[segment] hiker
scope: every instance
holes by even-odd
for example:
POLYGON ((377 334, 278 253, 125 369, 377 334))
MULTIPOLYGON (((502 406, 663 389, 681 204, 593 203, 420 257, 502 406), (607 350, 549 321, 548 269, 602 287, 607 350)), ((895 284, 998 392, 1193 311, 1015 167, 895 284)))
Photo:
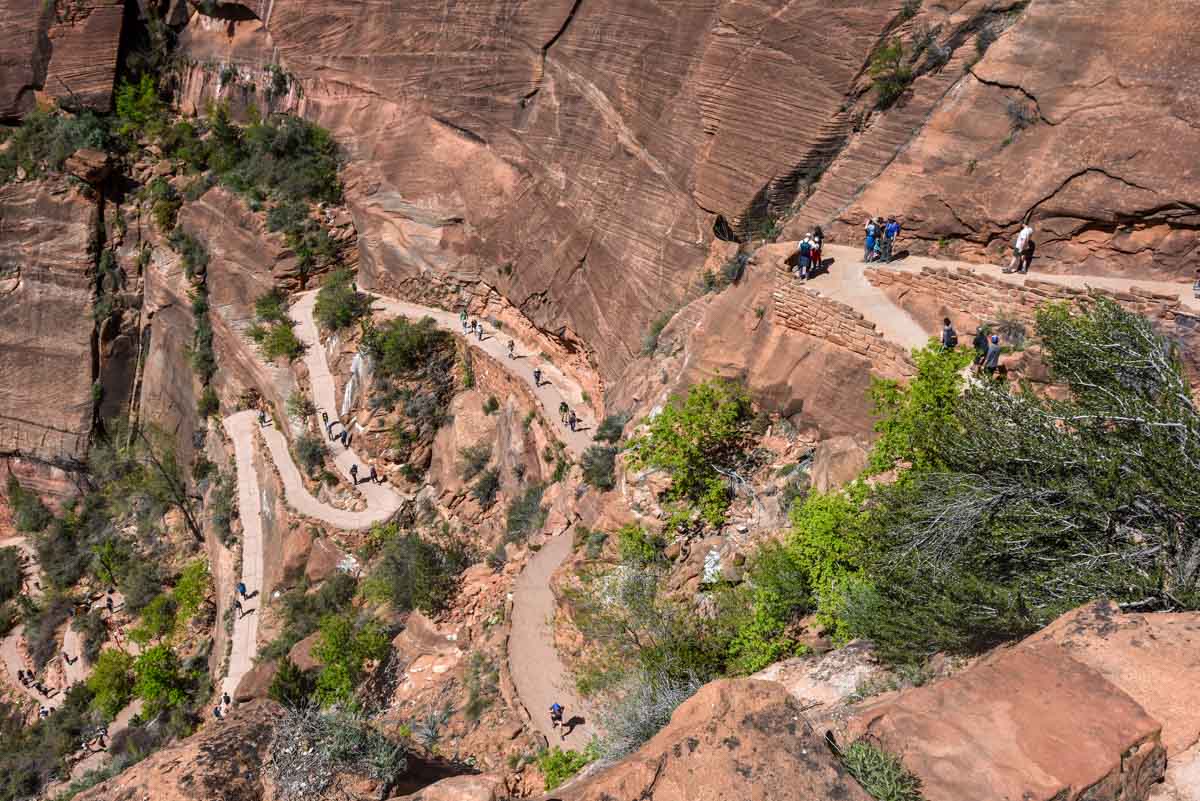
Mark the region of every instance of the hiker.
POLYGON ((818 273, 822 266, 822 262, 821 247, 823 238, 823 234, 819 226, 814 229, 809 238, 811 243, 810 254, 810 268, 809 277, 812 278, 818 273))
POLYGON ((989 376, 993 376, 999 366, 999 360, 1001 352, 1000 340, 998 335, 992 335, 988 346, 984 363, 984 367, 989 376))
POLYGON ((568 423, 571 431, 574 432, 578 421, 578 418, 575 412, 571 410, 568 416, 568 423))
POLYGON ((50 711, 45 705, 40 707, 39 714, 40 718, 44 719, 49 717, 50 711))
POLYGON ((1195 297, 1200 298, 1200 269, 1197 269, 1195 273, 1195 279, 1193 285, 1193 291, 1195 297))
POLYGON ((566 423, 569 409, 568 404, 564 401, 560 401, 558 409, 560 414, 560 418, 561 422, 566 423))
POLYGON ((326 428, 328 433, 329 425, 329 419, 327 411, 322 410, 321 415, 323 424, 326 428))
POLYGON ((808 280, 812 262, 811 259, 812 243, 810 238, 807 236, 798 243, 798 276, 803 282, 808 280))
POLYGON ((350 435, 348 429, 344 429, 340 436, 340 440, 343 447, 347 449, 349 448, 350 435))
POLYGON ((550 720, 553 728, 560 729, 563 725, 563 719, 564 709, 559 703, 555 702, 549 707, 550 715, 550 720))
POLYGON ((943 324, 941 336, 941 343, 944 350, 954 350, 958 344, 958 336, 956 331, 952 325, 950 319, 947 317, 943 319, 943 324))
POLYGON ((260 409, 258 412, 258 416, 260 427, 266 427, 266 415, 264 411, 260 409))
POLYGON ((225 706, 231 706, 231 697, 226 691, 223 695, 223 702, 225 706))
POLYGON ((515 347, 515 343, 513 339, 508 340, 508 359, 515 359, 515 355, 514 351, 515 347))
POLYGON ((369 478, 372 483, 379 483, 379 479, 376 467, 373 465, 371 465, 369 473, 369 478))
POLYGON ((893 217, 890 216, 884 229, 883 262, 890 263, 893 258, 895 241, 901 230, 901 224, 893 217))
POLYGON ((111 594, 105 598, 105 604, 108 612, 111 614, 114 612, 114 605, 113 600, 111 594))
POLYGON ((981 368, 986 356, 988 348, 988 341, 987 330, 985 326, 981 324, 977 328, 972 344, 976 354, 972 363, 977 372, 981 368))
POLYGON ((467 325, 467 320, 468 316, 465 309, 460 311, 459 317, 461 326, 465 332, 467 325))
POLYGON ((350 474, 355 486, 357 486, 358 482, 358 467, 356 463, 350 467, 350 474))
POLYGON ((62 658, 66 663, 68 665, 73 665, 78 659, 72 659, 64 649, 61 653, 62 658))
POLYGON ((220 706, 219 705, 213 708, 213 714, 216 720, 221 720, 223 717, 220 706))
POLYGON ((246 586, 244 582, 239 581, 236 586, 237 594, 243 599, 247 599, 247 590, 246 586))
POLYGON ((1034 239, 1031 235, 1027 240, 1024 248, 1022 252, 1022 260, 1020 274, 1027 274, 1034 257, 1036 248, 1036 244, 1034 239))
POLYGON ((1018 272, 1023 260, 1023 254, 1027 242, 1033 233, 1033 229, 1026 223, 1018 234, 1014 242, 1013 255, 1009 267, 1003 270, 1004 274, 1018 272))
POLYGON ((234 604, 234 608, 238 613, 242 613, 243 607, 240 599, 235 598, 234 604))
POLYGON ((533 378, 535 382, 535 386, 540 387, 541 383, 542 372, 540 368, 533 368, 533 378))
POLYGON ((878 230, 874 218, 868 218, 865 230, 865 239, 863 261, 870 262, 875 249, 876 241, 878 230))
POLYGON ((884 238, 884 222, 882 217, 875 220, 876 233, 873 257, 872 261, 879 262, 882 258, 884 238))
POLYGON ((482 324, 479 324, 476 329, 477 335, 479 341, 483 341, 484 337, 484 329, 482 324))

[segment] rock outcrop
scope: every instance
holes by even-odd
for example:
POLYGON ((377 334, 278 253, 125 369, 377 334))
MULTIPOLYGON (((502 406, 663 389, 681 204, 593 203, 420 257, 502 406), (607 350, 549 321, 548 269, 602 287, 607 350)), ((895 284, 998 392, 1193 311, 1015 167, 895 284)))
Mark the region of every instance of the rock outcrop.
POLYGON ((1146 799, 1171 758, 1195 746, 1200 736, 1200 686, 1193 678, 1200 670, 1200 616, 1193 614, 1121 614, 1113 605, 1102 602, 1072 612, 1014 647, 999 649, 961 673, 864 706, 847 725, 846 740, 868 735, 902 758, 907 768, 919 777, 927 801, 959 801, 965 798, 1021 798, 1033 801, 1127 801, 1146 799))
POLYGON ((0 0, 0 119, 18 117, 35 107, 36 93, 41 92, 71 108, 88 108, 103 112, 111 109, 124 16, 125 4, 118 0, 0 0))
POLYGON ((869 797, 848 774, 826 744, 822 733, 810 728, 799 706, 778 683, 749 680, 722 680, 707 685, 674 713, 670 724, 636 752, 618 764, 555 791, 551 797, 565 801, 592 801, 645 798, 657 801, 715 801, 735 798, 750 801, 811 801, 815 799, 840 799, 844 801, 869 801, 869 797))
POLYGON ((0 185, 0 330, 0 453, 68 467, 79 465, 85 457, 93 418, 93 354, 91 318, 94 294, 93 244, 98 226, 97 204, 60 179, 0 185))
POLYGON ((268 785, 263 770, 267 749, 273 733, 273 724, 280 710, 273 702, 259 701, 235 709, 220 725, 207 725, 192 736, 159 751, 113 778, 76 796, 77 801, 209 801, 262 801, 268 785))

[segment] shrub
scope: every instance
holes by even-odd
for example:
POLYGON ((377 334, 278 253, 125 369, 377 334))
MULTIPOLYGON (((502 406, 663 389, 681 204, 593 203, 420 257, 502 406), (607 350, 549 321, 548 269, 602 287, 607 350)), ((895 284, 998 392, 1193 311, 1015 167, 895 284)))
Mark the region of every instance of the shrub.
POLYGON ((255 317, 258 322, 267 324, 274 323, 285 323, 289 322, 287 297, 277 288, 272 289, 255 300, 255 317))
POLYGON ((22 590, 23 576, 22 555, 19 549, 15 547, 0 548, 0 604, 20 595, 22 590))
POLYGON ((316 688, 316 672, 302 670, 286 656, 280 663, 268 691, 269 697, 286 707, 301 708, 308 706, 310 699, 316 688))
POLYGON ((367 346, 377 358, 376 368, 380 375, 389 378, 396 378, 425 373, 432 369, 449 371, 449 362, 453 357, 453 338, 449 333, 438 328, 432 318, 426 317, 414 323, 403 317, 397 317, 372 330, 367 339, 367 346))
POLYGON ((793 550, 774 542, 765 545, 753 556, 747 568, 744 583, 727 592, 722 599, 722 624, 730 629, 727 670, 734 673, 751 674, 795 653, 800 647, 788 631, 791 623, 812 607, 808 576, 793 550))
POLYGON ((52 514, 36 494, 25 490, 20 484, 16 477, 10 474, 7 486, 9 504, 14 516, 14 523, 18 531, 31 533, 43 531, 54 518, 52 514))
POLYGON ((463 710, 468 720, 477 721, 492 703, 498 694, 498 669, 481 651, 475 651, 471 655, 467 665, 464 683, 468 693, 468 700, 463 710))
POLYGON ((898 757, 888 753, 872 743, 860 738, 841 753, 841 759, 848 772, 854 777, 868 794, 878 801, 924 801, 920 789, 920 780, 908 771, 898 757))
POLYGON ((208 251, 204 244, 181 228, 175 228, 168 239, 168 243, 180 256, 186 275, 189 279, 197 274, 205 272, 210 260, 208 251))
POLYGON ((544 778, 544 790, 549 791, 554 790, 577 773, 596 758, 595 753, 589 749, 582 752, 571 750, 564 750, 556 746, 548 750, 544 750, 538 755, 537 762, 538 768, 544 778))
POLYGON ((147 195, 151 203, 151 215, 159 231, 164 234, 171 235, 176 231, 178 212, 182 205, 182 200, 174 186, 164 178, 158 177, 151 180, 146 187, 147 195))
POLYGON ((227 546, 231 544, 233 540, 232 522, 238 516, 236 481, 232 475, 223 472, 218 474, 208 501, 209 517, 220 541, 227 546))
POLYGON ((203 559, 198 559, 186 564, 172 591, 172 597, 177 607, 176 619, 177 625, 186 625, 197 613, 208 595, 212 583, 207 562, 203 559))
POLYGON ((92 705, 106 717, 110 721, 128 704, 133 695, 134 680, 133 671, 134 658, 123 651, 109 648, 102 651, 86 681, 87 686, 93 695, 92 705))
POLYGON ((121 135, 131 139, 141 135, 156 135, 163 130, 166 120, 166 107, 159 97, 155 79, 150 74, 143 74, 136 84, 124 80, 117 90, 115 97, 115 110, 119 123, 118 131, 121 135))
POLYGON ((296 334, 290 321, 265 325, 257 324, 251 327, 248 332, 251 337, 258 345, 264 358, 271 361, 281 358, 287 358, 289 362, 293 362, 304 354, 305 347, 296 334))
POLYGON ((614 445, 618 443, 622 437, 624 428, 630 418, 628 414, 615 414, 606 416, 599 425, 593 439, 598 441, 607 442, 614 445))
POLYGON ((729 500, 729 493, 723 473, 733 469, 743 456, 748 437, 747 425, 751 416, 751 403, 743 388, 732 382, 714 380, 691 386, 685 399, 674 395, 662 411, 648 423, 648 431, 629 442, 630 463, 637 469, 648 467, 666 470, 671 475, 671 486, 666 494, 669 500, 690 502, 698 505, 706 521, 713 525, 722 523, 729 500))
POLYGON ((143 700, 147 716, 153 716, 174 707, 181 706, 189 700, 189 686, 177 656, 171 648, 163 643, 144 650, 135 660, 133 667, 135 679, 133 689, 134 694, 143 700))
POLYGON ((673 316, 673 312, 667 312, 654 320, 651 324, 646 334, 643 339, 642 352, 643 355, 651 355, 657 350, 659 338, 662 332, 670 321, 673 316))
POLYGON ((903 21, 914 18, 921 8, 922 0, 904 0, 903 4, 901 8, 899 18, 903 21))
POLYGON ((488 509, 495 503, 500 484, 500 475, 497 469, 488 469, 483 471, 471 490, 471 494, 478 502, 483 509, 488 509))
POLYGON ((324 465, 324 461, 328 452, 327 447, 323 439, 316 435, 305 433, 296 438, 294 446, 298 463, 302 465, 310 477, 314 477, 324 465))
POLYGON ((367 660, 383 658, 390 651, 390 641, 385 631, 373 620, 358 621, 349 613, 337 615, 328 615, 318 624, 319 636, 312 653, 322 663, 313 697, 324 707, 348 700, 361 681, 363 668, 367 660))
POLYGON ((25 637, 30 659, 36 671, 40 671, 47 663, 59 653, 60 647, 58 631, 67 620, 74 602, 68 595, 53 593, 42 598, 39 605, 29 607, 26 612, 25 623, 25 637))
POLYGON ((278 603, 284 626, 277 638, 260 651, 259 660, 265 660, 285 657, 296 643, 313 633, 317 628, 321 619, 328 615, 341 613, 348 608, 357 591, 358 580, 348 573, 336 572, 324 581, 315 592, 310 592, 306 582, 282 594, 278 603))
POLYGON ((890 107, 905 93, 914 76, 913 71, 906 61, 903 45, 899 38, 894 38, 891 42, 879 48, 873 56, 868 70, 872 80, 872 84, 877 94, 877 107, 882 110, 890 107))
POLYGON ((491 458, 492 446, 484 441, 461 449, 459 454, 462 461, 460 465, 460 474, 463 481, 469 481, 484 470, 491 458))
POLYGON ((482 408, 485 415, 491 415, 499 409, 500 404, 496 397, 493 395, 488 397, 484 403, 482 408))
POLYGON ((395 609, 400 612, 416 609, 432 614, 445 610, 458 589, 459 575, 468 565, 469 560, 464 548, 456 542, 441 544, 430 542, 410 531, 393 537, 382 547, 382 555, 371 576, 372 584, 376 585, 395 609))
POLYGON ((675 709, 699 690, 703 682, 693 677, 676 677, 665 671, 644 669, 636 672, 622 686, 611 703, 598 714, 602 735, 598 743, 599 756, 606 761, 618 760, 635 750, 652 737, 668 723, 675 709))
POLYGON ((653 564, 662 560, 662 551, 666 544, 659 535, 650 533, 640 526, 631 523, 624 526, 617 531, 618 543, 618 550, 623 563, 653 564))
POLYGON ((315 415, 317 411, 316 407, 312 400, 303 392, 297 389, 290 394, 286 402, 286 410, 289 415, 297 418, 306 419, 315 415))
POLYGON ((281 800, 292 801, 325 798, 342 774, 365 776, 379 783, 384 793, 407 769, 404 747, 387 739, 362 714, 347 710, 321 710, 313 707, 301 708, 286 707, 276 723, 269 748, 270 756, 266 763, 281 800))
POLYGON ((324 330, 335 331, 347 328, 370 312, 370 300, 368 296, 357 291, 353 286, 354 278, 353 274, 346 270, 338 270, 329 275, 318 293, 314 308, 314 317, 324 330))
POLYGON ((124 597, 125 609, 132 614, 137 614, 160 593, 162 581, 156 565, 148 561, 142 560, 133 563, 121 582, 121 590, 124 597))
POLYGON ((523 542, 532 534, 541 528, 545 522, 547 513, 541 504, 545 488, 542 484, 535 484, 528 487, 523 494, 511 502, 506 512, 506 542, 523 542))
POLYGON ((0 153, 0 184, 8 183, 16 177, 18 169, 23 169, 28 179, 34 179, 46 172, 60 172, 68 157, 83 146, 106 151, 113 148, 107 121, 89 111, 84 111, 72 116, 37 109, 25 114, 21 124, 5 140, 6 146, 0 153))
POLYGON ((197 401, 197 414, 201 419, 219 415, 219 399, 214 388, 210 385, 204 387, 197 401))
POLYGON ((854 484, 848 492, 810 493, 802 504, 794 507, 790 515, 792 529, 788 539, 788 544, 809 584, 819 596, 828 597, 841 582, 848 578, 860 575, 865 565, 865 551, 867 544, 859 523, 862 515, 860 508, 867 494, 864 485, 854 484))
POLYGON ((173 633, 175 629, 177 604, 174 598, 168 594, 161 594, 148 604, 142 611, 139 625, 128 633, 131 639, 143 646, 153 641, 161 639, 173 633))
POLYGON ((590 446, 583 454, 581 462, 583 470, 583 478, 585 482, 601 491, 607 491, 613 489, 616 483, 615 464, 617 449, 613 447, 599 446, 590 446))
POLYGON ((83 656, 88 663, 95 663, 100 655, 102 646, 108 640, 108 631, 103 609, 94 609, 75 618, 71 625, 73 629, 81 635, 82 650, 83 656))

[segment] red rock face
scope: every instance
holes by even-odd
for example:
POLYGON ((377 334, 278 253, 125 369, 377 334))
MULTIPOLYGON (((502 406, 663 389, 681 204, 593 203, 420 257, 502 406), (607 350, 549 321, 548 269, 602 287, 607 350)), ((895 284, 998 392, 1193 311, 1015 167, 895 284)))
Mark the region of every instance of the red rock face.
POLYGON ((65 466, 76 465, 83 460, 92 426, 92 394, 93 372, 91 315, 93 296, 91 243, 97 222, 97 205, 60 180, 0 186, 0 418, 0 452, 65 466))
POLYGON ((111 108, 125 4, 119 0, 61 0, 57 2, 41 0, 0 0, 0 118, 16 117, 32 109, 35 102, 34 93, 39 90, 67 105, 105 111, 111 108))

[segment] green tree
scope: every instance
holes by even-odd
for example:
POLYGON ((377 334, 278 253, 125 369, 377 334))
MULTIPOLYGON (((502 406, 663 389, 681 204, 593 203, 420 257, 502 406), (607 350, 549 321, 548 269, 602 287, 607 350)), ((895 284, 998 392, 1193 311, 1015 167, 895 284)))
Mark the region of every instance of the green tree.
POLYGON ((111 721, 128 704, 132 697, 134 684, 133 657, 122 651, 109 648, 101 652, 86 682, 93 695, 93 706, 111 721))
POLYGON ((728 484, 730 475, 736 470, 750 440, 748 425, 751 415, 751 403, 744 389, 738 384, 718 379, 704 382, 690 388, 685 398, 673 396, 660 413, 649 421, 646 432, 632 439, 628 448, 630 463, 635 469, 651 467, 668 471, 672 482, 667 494, 668 499, 693 503, 699 507, 706 521, 713 525, 721 524, 730 498, 728 484))
POLYGON ((146 715, 152 717, 165 710, 183 705, 189 701, 189 682, 181 667, 177 655, 168 645, 160 644, 146 649, 134 660, 133 669, 135 679, 132 692, 144 701, 146 715))
POLYGON ((868 70, 877 94, 877 106, 881 109, 887 109, 901 97, 912 81, 914 76, 912 68, 906 60, 902 41, 897 37, 879 48, 872 57, 868 70))
POLYGON ((142 611, 139 625, 130 632, 130 638, 141 645, 170 636, 175 631, 177 606, 175 599, 170 594, 161 594, 149 603, 142 611))
POLYGON ((324 330, 331 331, 338 331, 349 327, 370 312, 370 297, 354 289, 354 276, 349 270, 339 270, 330 274, 319 291, 314 307, 314 317, 324 330))
POLYGON ((166 107, 159 97, 155 79, 148 74, 143 74, 135 84, 125 80, 118 88, 115 100, 116 115, 120 121, 118 130, 121 135, 131 139, 144 134, 155 135, 162 131, 166 117, 166 107))
POLYGON ((323 665, 317 680, 314 696, 322 706, 328 706, 348 699, 361 680, 364 666, 368 660, 382 659, 390 650, 390 641, 382 627, 373 620, 358 621, 351 613, 325 616, 320 623, 318 640, 312 653, 323 665))

